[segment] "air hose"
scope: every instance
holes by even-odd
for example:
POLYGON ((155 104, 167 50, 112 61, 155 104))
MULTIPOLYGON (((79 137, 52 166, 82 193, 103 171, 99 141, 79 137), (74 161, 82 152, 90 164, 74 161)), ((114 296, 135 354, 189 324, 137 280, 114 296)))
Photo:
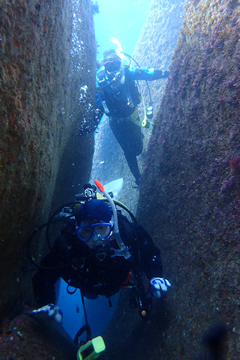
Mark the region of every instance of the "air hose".
POLYGON ((125 259, 129 259, 131 256, 128 247, 126 247, 121 238, 118 226, 118 222, 117 211, 114 203, 110 196, 104 188, 103 186, 98 180, 94 179, 94 181, 99 191, 103 193, 109 202, 111 206, 113 214, 113 218, 114 230, 113 230, 116 236, 116 240, 119 247, 119 248, 120 249, 115 251, 115 256, 124 256, 125 259))

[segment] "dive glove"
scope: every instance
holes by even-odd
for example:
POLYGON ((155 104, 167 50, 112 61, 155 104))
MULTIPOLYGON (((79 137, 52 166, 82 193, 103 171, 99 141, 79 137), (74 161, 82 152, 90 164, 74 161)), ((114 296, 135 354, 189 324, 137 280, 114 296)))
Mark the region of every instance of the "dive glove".
POLYGON ((53 318, 54 319, 58 322, 61 322, 63 317, 63 314, 60 308, 56 305, 52 304, 49 304, 42 307, 32 311, 33 314, 43 313, 47 314, 49 318, 53 318))
POLYGON ((161 290, 166 292, 167 291, 167 287, 171 287, 171 285, 169 281, 167 279, 154 277, 155 278, 152 278, 150 282, 151 288, 151 295, 155 297, 156 298, 160 298, 161 296, 161 290))

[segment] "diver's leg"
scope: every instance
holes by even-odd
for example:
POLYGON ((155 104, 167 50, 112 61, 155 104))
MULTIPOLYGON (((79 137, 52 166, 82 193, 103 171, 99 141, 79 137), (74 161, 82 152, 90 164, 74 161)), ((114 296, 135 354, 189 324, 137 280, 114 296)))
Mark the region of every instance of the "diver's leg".
POLYGON ((137 159, 134 153, 128 150, 124 152, 126 160, 128 164, 129 168, 135 179, 136 184, 139 185, 141 177, 138 165, 137 159))
POLYGON ((127 119, 120 122, 116 121, 118 119, 111 118, 110 122, 110 126, 113 132, 113 133, 124 152, 129 168, 136 180, 136 183, 139 184, 141 175, 139 169, 136 156, 140 155, 142 151, 143 147, 143 136, 141 130, 141 128, 137 126, 133 123, 127 119))

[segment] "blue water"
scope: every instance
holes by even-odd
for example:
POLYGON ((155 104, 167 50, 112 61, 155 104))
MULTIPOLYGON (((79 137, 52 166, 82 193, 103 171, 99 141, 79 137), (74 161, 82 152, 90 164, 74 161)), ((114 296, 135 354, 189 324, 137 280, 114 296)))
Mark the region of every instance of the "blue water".
MULTIPOLYGON (((126 0, 97 0, 99 7, 99 14, 94 15, 95 30, 98 47, 97 59, 99 62, 105 49, 117 47, 109 39, 114 36, 120 43, 125 53, 132 54, 145 20, 147 16, 149 7, 151 0, 140 0, 136 1, 126 0)), ((80 293, 78 289, 75 294, 71 295, 67 294, 66 290, 67 284, 61 279, 57 286, 57 291, 59 295, 57 303, 63 312, 63 327, 73 339, 80 328, 85 324, 85 320, 80 293)), ((108 299, 102 296, 95 300, 85 300, 88 320, 92 333, 93 338, 102 334, 112 317, 118 300, 119 294, 111 297, 112 306, 110 309, 108 299)), ((86 341, 86 333, 79 339, 86 341)))
MULTIPOLYGON (((66 290, 67 288, 67 283, 61 278, 56 285, 56 292, 58 295, 57 305, 59 306, 63 313, 62 325, 73 340, 79 329, 86 324, 86 321, 82 305, 82 301, 79 289, 78 288, 74 294, 68 294, 66 290)), ((111 299, 112 307, 109 306, 109 299, 103 296, 100 296, 95 300, 84 299, 87 314, 87 318, 92 334, 92 338, 101 335, 106 328, 113 315, 114 311, 116 307, 119 296, 119 294, 112 296, 111 299)), ((86 341, 86 333, 82 333, 84 334, 78 339, 81 340, 86 341)), ((68 289, 72 292, 76 289, 72 288, 68 289)))
POLYGON ((98 50, 97 59, 100 60, 104 51, 109 48, 115 48, 115 45, 110 40, 111 37, 115 37, 120 43, 122 45, 123 51, 131 55, 137 42, 140 33, 147 15, 151 1, 152 0, 139 0, 135 1, 127 0, 98 0, 97 2, 99 6, 99 13, 94 16, 95 29, 97 44, 99 45, 98 50))

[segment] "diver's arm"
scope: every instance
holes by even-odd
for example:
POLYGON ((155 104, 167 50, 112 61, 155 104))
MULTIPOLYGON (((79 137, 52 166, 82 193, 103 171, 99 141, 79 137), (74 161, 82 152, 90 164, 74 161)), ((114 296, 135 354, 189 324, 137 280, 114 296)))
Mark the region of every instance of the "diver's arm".
POLYGON ((54 304, 56 295, 55 292, 55 284, 60 276, 59 270, 57 268, 57 263, 55 254, 50 253, 43 259, 40 266, 42 266, 35 275, 32 280, 34 294, 37 302, 39 306, 43 306, 51 303, 54 304), (50 269, 54 267, 56 265, 56 269, 50 269))
POLYGON ((131 66, 128 68, 130 73, 133 80, 145 80, 149 81, 167 78, 169 75, 169 71, 159 70, 157 70, 153 68, 148 69, 146 68, 139 68, 131 67, 131 66))
POLYGON ((96 129, 100 122, 104 114, 103 100, 101 88, 97 87, 95 95, 95 104, 94 121, 93 119, 94 127, 94 131, 96 129))
POLYGON ((150 236, 146 231, 141 225, 137 224, 136 230, 137 232, 139 244, 140 254, 141 270, 145 273, 149 280, 154 277, 161 277, 162 275, 162 265, 160 251, 154 244, 150 236))
POLYGON ((103 103, 103 99, 101 91, 98 87, 96 90, 95 99, 95 121, 99 123, 100 122, 102 117, 104 113, 103 103))
POLYGON ((162 266, 160 252, 158 248, 154 244, 151 238, 146 231, 142 227, 140 235, 141 261, 142 270, 143 270, 150 281, 150 291, 151 295, 158 299, 161 298, 162 292, 167 292, 168 287, 171 287, 171 283, 166 279, 162 278, 162 266))
POLYGON ((86 135, 91 133, 95 131, 97 128, 103 116, 104 112, 102 102, 102 96, 99 91, 99 89, 96 89, 95 100, 95 111, 94 109, 92 120, 91 118, 79 133, 80 136, 86 135))
POLYGON ((51 303, 55 304, 55 284, 65 269, 70 263, 69 254, 69 250, 71 243, 74 229, 74 225, 75 221, 70 218, 65 224, 59 236, 54 243, 50 253, 46 255, 43 259, 40 264, 40 268, 32 279, 34 295, 40 307, 51 303))

